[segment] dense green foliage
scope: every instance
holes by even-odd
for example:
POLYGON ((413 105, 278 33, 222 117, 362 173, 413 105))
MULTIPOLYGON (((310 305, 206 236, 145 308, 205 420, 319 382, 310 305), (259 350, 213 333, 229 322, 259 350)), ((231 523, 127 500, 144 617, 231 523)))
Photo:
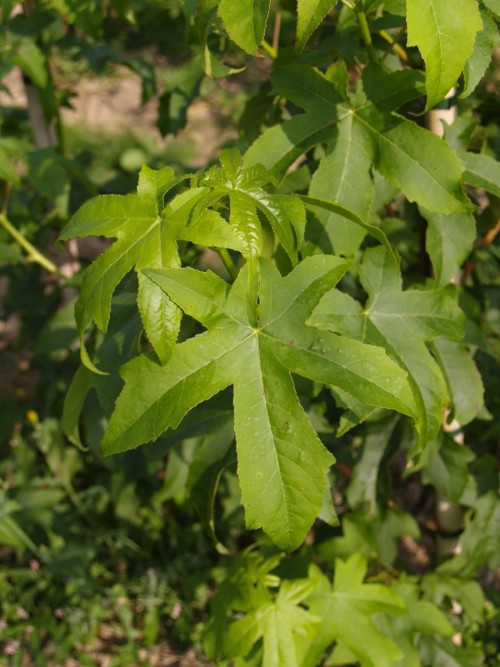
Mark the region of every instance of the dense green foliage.
POLYGON ((499 433, 499 249, 500 182, 497 71, 490 57, 498 41, 499 0, 344 0, 241 0, 114 0, 104 3, 39 0, 33 4, 3 3, 0 78, 19 66, 24 73, 30 113, 4 106, 0 120, 2 343, 0 497, 0 648, 11 666, 29 656, 37 666, 73 657, 85 665, 97 664, 96 642, 103 642, 115 665, 151 664, 145 649, 165 640, 180 650, 195 646, 199 661, 264 667, 494 665, 500 591, 498 472, 495 456, 499 433), (157 98, 158 126, 164 136, 184 130, 189 108, 208 87, 219 104, 226 85, 239 92, 228 111, 239 131, 213 163, 197 170, 168 153, 82 137, 63 124, 61 111, 72 102, 71 79, 84 71, 110 75, 117 65, 142 77, 142 102, 157 98), (83 269, 69 270, 64 243, 99 236, 98 251, 75 257, 83 269), (457 86, 459 117, 430 131, 432 115, 457 103, 455 95, 441 102, 457 86), (172 63, 163 90, 147 49, 154 48, 172 63))

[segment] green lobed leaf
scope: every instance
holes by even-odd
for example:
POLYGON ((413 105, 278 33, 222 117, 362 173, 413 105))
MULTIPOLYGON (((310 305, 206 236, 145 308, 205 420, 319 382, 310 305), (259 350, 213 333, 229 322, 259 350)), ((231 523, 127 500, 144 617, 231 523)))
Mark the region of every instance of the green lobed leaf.
POLYGON ((323 294, 339 280, 347 268, 347 263, 335 257, 315 256, 303 261, 283 279, 272 263, 261 260, 257 324, 251 321, 247 312, 249 284, 247 270, 242 271, 231 287, 213 274, 185 269, 147 270, 146 275, 158 284, 183 311, 199 320, 208 330, 204 333, 175 346, 169 361, 162 367, 144 355, 133 360, 122 369, 125 384, 102 444, 103 454, 127 450, 155 439, 168 428, 173 428, 190 409, 230 385, 234 386, 235 429, 238 459, 238 472, 248 528, 263 528, 282 549, 295 549, 303 539, 322 506, 326 471, 334 459, 322 445, 298 400, 290 373, 295 373, 323 383, 342 386, 364 403, 382 406, 413 414, 415 406, 405 375, 380 349, 313 329, 303 324, 323 294))
POLYGON ((296 46, 297 50, 302 51, 309 39, 328 13, 336 4, 335 0, 297 0, 297 23, 296 46))
MULTIPOLYGON (((246 248, 238 233, 217 212, 200 205, 211 193, 207 187, 192 188, 178 195, 165 206, 163 200, 166 193, 179 182, 169 166, 157 171, 145 166, 140 172, 137 195, 101 195, 85 203, 72 218, 61 234, 62 240, 77 236, 99 235, 117 239, 85 272, 80 295, 75 308, 77 323, 81 333, 93 320, 104 333, 108 326, 112 296, 119 282, 131 269, 176 267, 180 265, 177 245, 179 240, 215 247, 229 247, 243 252, 246 248)), ((138 304, 146 333, 160 359, 165 362, 176 339, 180 322, 180 313, 168 296, 144 276, 139 278, 138 304)), ((83 357, 88 367, 92 366, 90 359, 83 357)))
MULTIPOLYGON (((385 249, 380 247, 366 251, 360 274, 361 283, 370 297, 365 308, 346 294, 333 290, 323 298, 309 321, 313 325, 354 337, 365 342, 383 346, 409 372, 409 378, 418 406, 418 420, 421 442, 423 446, 432 439, 441 426, 443 407, 447 404, 448 396, 446 385, 440 369, 426 347, 425 342, 439 336, 460 338, 462 334, 463 316, 453 300, 446 292, 437 290, 412 290, 402 291, 398 268, 389 261, 385 249)), ((352 393, 348 387, 344 385, 343 390, 352 393)))
POLYGON ((396 644, 379 631, 372 619, 373 614, 405 614, 406 606, 402 599, 386 586, 381 584, 363 584, 367 569, 366 558, 360 554, 353 554, 345 561, 336 559, 334 584, 331 586, 325 576, 318 572, 317 576, 319 584, 316 590, 307 601, 310 611, 323 619, 320 633, 315 637, 302 663, 302 667, 315 667, 321 660, 324 650, 334 642, 347 648, 352 652, 363 667, 392 667, 396 661, 403 657, 396 644))
POLYGON ((241 48, 252 55, 258 55, 258 48, 263 41, 270 7, 270 0, 238 0, 238 3, 231 0, 221 0, 219 6, 218 12, 231 39, 241 48))
POLYGON ((407 0, 408 46, 417 46, 425 62, 426 68, 426 88, 427 96, 426 111, 443 99, 448 92, 456 83, 473 51, 476 33, 483 28, 477 0, 407 0))
POLYGON ((403 191, 410 200, 419 202, 430 210, 443 213, 455 213, 470 210, 472 205, 463 191, 461 179, 464 168, 452 150, 437 137, 412 122, 392 112, 421 93, 421 74, 411 71, 399 71, 388 74, 379 67, 372 65, 363 70, 362 87, 354 101, 346 100, 333 81, 319 71, 309 67, 294 65, 275 69, 272 79, 276 91, 307 111, 304 115, 296 116, 279 126, 273 127, 256 140, 245 156, 245 165, 260 163, 281 177, 294 160, 318 143, 334 140, 338 132, 345 134, 346 140, 355 137, 358 149, 349 153, 350 162, 343 173, 351 179, 344 187, 343 197, 347 187, 352 192, 356 185, 356 169, 361 168, 362 184, 366 185, 367 156, 371 158, 370 163, 388 180, 403 191))
MULTIPOLYGON (((221 166, 210 169, 201 181, 211 189, 206 198, 206 205, 213 205, 221 199, 228 197, 230 206, 230 224, 243 245, 243 254, 249 258, 258 258, 262 251, 262 224, 259 213, 266 218, 275 234, 293 263, 297 263, 297 241, 302 239, 305 222, 305 211, 300 199, 294 195, 275 195, 268 192, 263 186, 273 181, 273 176, 261 165, 245 166, 237 149, 227 149, 221 155, 221 166)), ((204 202, 200 202, 199 210, 204 202)))
POLYGON ((294 667, 299 667, 295 644, 295 635, 313 636, 320 622, 320 618, 307 611, 299 604, 311 591, 313 587, 313 582, 307 580, 282 581, 275 600, 269 601, 230 625, 225 640, 225 653, 227 657, 245 656, 253 645, 262 637, 263 643, 263 667, 280 667, 285 664, 294 667))

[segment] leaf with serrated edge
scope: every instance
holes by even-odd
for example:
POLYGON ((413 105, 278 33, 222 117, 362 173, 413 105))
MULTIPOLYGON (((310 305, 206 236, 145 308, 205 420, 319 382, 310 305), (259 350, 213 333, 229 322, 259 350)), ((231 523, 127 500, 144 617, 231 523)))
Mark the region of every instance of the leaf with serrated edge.
POLYGON ((471 355, 463 343, 442 338, 437 338, 433 343, 433 348, 447 381, 453 405, 453 415, 462 426, 471 422, 484 406, 484 389, 481 377, 471 355))
POLYGON ((393 642, 379 631, 372 619, 373 614, 405 614, 407 605, 390 588, 381 584, 363 584, 367 568, 366 557, 356 552, 346 562, 336 558, 334 583, 332 587, 326 577, 320 572, 315 573, 319 584, 317 589, 306 602, 311 612, 319 616, 323 620, 321 630, 313 641, 302 663, 302 667, 314 667, 320 663, 324 650, 335 641, 345 645, 356 657, 364 667, 392 667, 396 661, 402 658, 401 652, 393 642))
MULTIPOLYGON (((418 421, 422 446, 428 443, 434 436, 441 426, 443 407, 448 403, 448 394, 444 378, 438 365, 427 349, 425 342, 440 336, 459 339, 463 332, 463 316, 453 300, 442 290, 412 290, 402 291, 398 268, 388 261, 387 254, 384 248, 375 248, 366 251, 359 278, 370 297, 364 308, 350 297, 335 290, 324 296, 308 322, 315 326, 325 327, 343 334, 353 336, 365 342, 383 346, 408 372, 411 385, 418 405, 418 421)), ((342 387, 351 393, 349 387, 342 387)))
POLYGON ((467 61, 464 68, 464 88, 460 97, 466 97, 473 92, 481 80, 490 64, 493 50, 499 44, 499 31, 496 23, 488 11, 480 7, 481 18, 484 27, 477 33, 472 56, 467 61))
POLYGON ((465 182, 475 187, 482 188, 500 198, 500 163, 491 156, 462 151, 459 156, 465 167, 463 178, 465 182))
MULTIPOLYGON (((173 170, 167 168, 157 171, 144 167, 139 175, 138 195, 104 195, 96 197, 83 205, 72 218, 61 234, 61 239, 98 235, 117 239, 85 272, 80 296, 75 307, 77 323, 81 333, 93 320, 104 333, 108 328, 112 295, 120 281, 131 269, 180 267, 177 244, 180 239, 211 247, 228 248, 244 252, 245 246, 237 232, 215 211, 199 205, 211 193, 207 187, 193 188, 177 196, 163 209, 163 197, 166 191, 175 184, 173 170)), ((156 289, 142 280, 139 287, 138 302, 145 329, 160 359, 166 360, 177 335, 179 320, 177 309, 170 303, 167 295, 157 293, 156 289), (169 336, 162 339, 160 320, 167 322, 170 313, 169 336)))
POLYGON ((145 275, 141 271, 138 275, 138 289, 137 302, 146 335, 162 363, 167 361, 178 336, 181 316, 179 309, 161 289, 145 275))
POLYGON ((421 207, 422 215, 427 219, 428 225, 426 233, 426 250, 432 262, 437 287, 445 287, 456 274, 462 263, 471 252, 476 235, 476 222, 473 215, 467 213, 447 215, 427 211, 421 207))
POLYGON ((300 544, 322 506, 326 471, 334 460, 318 438, 299 402, 291 377, 291 372, 328 384, 344 386, 352 395, 366 403, 399 410, 412 415, 416 407, 404 372, 378 348, 316 330, 303 324, 323 294, 334 286, 349 265, 336 257, 315 256, 303 261, 283 279, 271 262, 261 260, 257 326, 252 325, 247 314, 248 275, 244 269, 231 287, 213 274, 186 269, 146 270, 147 276, 157 283, 184 312, 197 319, 207 328, 206 332, 175 346, 170 360, 162 368, 145 356, 137 357, 123 368, 125 387, 118 401, 102 444, 105 455, 126 450, 155 439, 168 428, 173 428, 190 409, 230 385, 234 385, 235 428, 238 458, 238 471, 248 527, 264 529, 282 549, 293 549, 300 544))
POLYGON ((482 24, 477 0, 407 0, 408 46, 417 46, 426 64, 426 85, 427 99, 426 110, 431 108, 445 97, 451 87, 455 85, 468 59, 472 54, 477 31, 482 29, 482 24))
POLYGON ((291 581, 282 581, 276 597, 273 601, 269 593, 264 601, 257 600, 258 606, 243 617, 230 625, 224 640, 224 655, 228 658, 247 655, 254 644, 261 638, 263 639, 263 667, 281 667, 285 665, 292 667, 299 667, 295 646, 294 635, 313 637, 320 623, 320 619, 299 605, 313 590, 314 582, 308 579, 291 581))
MULTIPOLYGON (((369 137, 367 142, 363 127, 354 121, 353 115, 349 115, 338 124, 338 130, 334 146, 321 161, 311 180, 309 196, 325 200, 331 200, 348 208, 363 219, 368 218, 374 185, 371 170, 374 156, 372 144, 369 137)), ((341 215, 325 211, 318 212, 318 218, 325 229, 330 226, 332 243, 335 254, 353 256, 357 251, 365 235, 363 229, 354 227, 341 215)))
MULTIPOLYGON (((274 176, 261 165, 245 166, 237 148, 223 151, 221 158, 221 167, 212 167, 201 181, 211 189, 206 198, 207 205, 211 205, 228 196, 230 204, 230 225, 239 238, 244 248, 243 253, 248 259, 260 256, 262 249, 262 224, 259 213, 267 219, 274 233, 293 263, 297 263, 297 241, 300 241, 303 233, 301 221, 306 216, 300 199, 294 195, 277 195, 267 192, 263 186, 274 181, 274 176), (293 220, 298 215, 298 225, 293 220)), ((204 201, 200 201, 200 208, 204 201)))
POLYGON ((252 55, 257 55, 259 46, 264 38, 270 5, 270 0, 239 0, 235 3, 234 0, 221 0, 219 6, 218 12, 231 39, 244 50, 252 55))
POLYGON ((336 0, 298 0, 297 5, 297 49, 301 51, 314 32, 328 13, 336 4, 336 0))
POLYGON ((421 76, 418 72, 400 71, 388 74, 378 67, 372 65, 364 69, 361 88, 354 103, 343 99, 334 83, 318 70, 304 66, 279 67, 271 79, 277 92, 306 110, 305 114, 296 116, 281 125, 272 128, 259 137, 245 155, 245 165, 261 164, 281 178, 294 160, 317 144, 334 139, 337 135, 337 124, 344 122, 351 116, 354 126, 352 132, 357 137, 358 148, 374 158, 369 162, 388 180, 402 190, 409 199, 424 205, 430 210, 443 213, 455 213, 468 211, 473 207, 462 189, 461 178, 464 168, 452 150, 438 138, 415 123, 391 112, 421 94, 421 76))

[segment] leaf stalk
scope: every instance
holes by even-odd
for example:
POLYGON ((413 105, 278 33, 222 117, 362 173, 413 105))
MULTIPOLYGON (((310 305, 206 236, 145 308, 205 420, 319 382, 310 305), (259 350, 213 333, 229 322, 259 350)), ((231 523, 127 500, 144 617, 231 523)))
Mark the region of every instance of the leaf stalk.
POLYGON ((56 265, 32 245, 14 226, 3 213, 0 213, 0 223, 4 228, 26 252, 31 260, 32 261, 37 263, 47 270, 50 273, 62 278, 63 276, 56 265))
POLYGON ((367 49, 370 61, 374 63, 378 63, 378 58, 374 48, 370 31, 367 19, 366 14, 363 9, 355 9, 356 15, 361 32, 363 40, 367 49))
POLYGON ((218 252, 221 259, 232 280, 235 280, 238 275, 238 271, 227 249, 225 248, 219 248, 218 252))

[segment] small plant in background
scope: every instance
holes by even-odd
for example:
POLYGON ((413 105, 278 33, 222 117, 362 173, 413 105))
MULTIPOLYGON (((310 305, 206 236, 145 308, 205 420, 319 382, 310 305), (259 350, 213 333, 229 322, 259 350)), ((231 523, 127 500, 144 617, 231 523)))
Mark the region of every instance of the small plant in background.
POLYGON ((500 10, 495 1, 460 0, 454 8, 437 0, 335 2, 320 0, 239 2, 211 1, 85 4, 39 2, 20 11, 16 2, 3 9, 1 37, 7 57, 2 76, 16 64, 30 77, 29 122, 17 112, 3 112, 0 142, 0 176, 4 178, 1 245, 5 290, 3 362, 12 374, 5 386, 0 527, 2 611, 0 646, 12 666, 25 658, 42 665, 74 660, 95 665, 107 653, 116 665, 155 664, 155 647, 197 651, 195 662, 270 666, 495 664, 499 502, 496 463, 498 399, 498 229, 500 168, 494 107, 498 74, 490 59, 497 42, 500 10), (203 91, 227 105, 235 135, 213 163, 196 170, 146 143, 105 149, 65 132, 60 109, 71 102, 71 93, 54 85, 54 71, 77 53, 78 66, 102 72, 123 64, 142 78, 144 103, 156 93, 155 72, 148 59, 129 50, 147 44, 171 60, 176 72, 158 76, 168 87, 158 91, 158 124, 161 134, 182 133, 203 91), (155 28, 159 24, 184 36, 172 54, 155 28), (458 118, 436 125, 438 109, 458 104, 458 118), (228 100, 228 89, 245 102, 240 115, 228 100), (99 237, 87 256, 82 238, 99 237))

